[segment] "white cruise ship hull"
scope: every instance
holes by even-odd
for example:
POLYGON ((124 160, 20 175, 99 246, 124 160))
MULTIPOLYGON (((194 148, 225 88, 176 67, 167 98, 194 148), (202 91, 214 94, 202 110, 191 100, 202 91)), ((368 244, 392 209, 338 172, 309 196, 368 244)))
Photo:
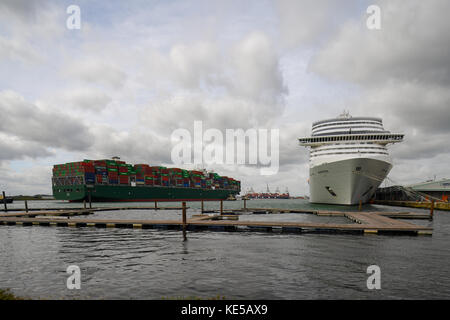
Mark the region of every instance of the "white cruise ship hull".
POLYGON ((378 187, 388 174, 392 167, 392 163, 381 160, 369 158, 352 158, 348 159, 321 164, 310 168, 310 202, 317 203, 342 204, 345 205, 355 205, 360 202, 365 203, 369 201, 373 196, 378 187))

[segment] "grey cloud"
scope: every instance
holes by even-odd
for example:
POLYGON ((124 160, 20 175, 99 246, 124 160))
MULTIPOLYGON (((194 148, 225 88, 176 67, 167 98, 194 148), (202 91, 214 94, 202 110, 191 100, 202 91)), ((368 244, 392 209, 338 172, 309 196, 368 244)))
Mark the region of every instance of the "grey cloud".
POLYGON ((45 7, 46 5, 45 1, 31 0, 2 0, 0 3, 0 11, 2 11, 6 14, 10 15, 14 15, 22 19, 35 19, 37 14, 38 7, 45 7))
POLYGON ((343 22, 347 13, 359 5, 361 1, 355 0, 348 0, 344 1, 338 0, 317 0, 313 1, 307 0, 276 0, 276 5, 277 13, 279 17, 279 29, 282 46, 289 49, 299 46, 308 45, 321 45, 330 35, 334 33, 339 24, 343 22))
MULTIPOLYGON (((171 65, 174 78, 173 79, 180 82, 185 88, 199 88, 203 83, 210 84, 208 83, 214 84, 215 81, 214 76, 216 72, 217 62, 219 61, 220 57, 218 49, 213 43, 207 42, 200 42, 189 46, 187 45, 175 45, 170 51, 168 63, 171 65)), ((171 69, 166 66, 166 70, 171 69)))
POLYGON ((161 137, 153 133, 152 130, 137 130, 121 131, 105 125, 98 125, 92 130, 95 137, 95 142, 90 151, 90 155, 94 158, 110 158, 113 156, 119 156, 125 160, 134 163, 147 163, 156 165, 171 162, 171 145, 170 136, 166 137, 161 137))
POLYGON ((258 103, 250 99, 237 98, 230 96, 218 97, 214 98, 204 93, 198 93, 196 94, 179 94, 159 100, 152 101, 148 108, 144 109, 141 114, 140 121, 141 125, 145 125, 163 135, 169 136, 174 129, 183 128, 193 132, 194 121, 201 120, 205 131, 208 128, 215 128, 220 130, 241 128, 246 130, 250 128, 259 127, 268 128, 280 114, 278 108, 271 104, 258 103))
POLYGON ((391 147, 391 152, 394 159, 405 160, 414 160, 418 161, 433 158, 441 154, 450 153, 450 145, 448 142, 448 134, 436 134, 431 137, 426 131, 418 131, 413 133, 414 130, 408 130, 410 134, 406 133, 404 142, 395 147, 391 147))
POLYGON ((14 41, 10 39, 0 36, 0 58, 3 60, 8 60, 26 62, 42 62, 42 55, 34 48, 28 43, 24 41, 18 39, 14 41))
POLYGON ((68 62, 68 66, 65 72, 70 76, 75 77, 85 82, 90 83, 105 85, 113 89, 119 89, 123 87, 127 78, 127 74, 111 62, 106 61, 102 58, 99 57, 72 62, 68 62))
POLYGON ((86 150, 92 143, 92 137, 87 127, 78 120, 69 115, 53 111, 48 111, 41 109, 35 105, 26 101, 23 97, 12 91, 2 91, 0 94, 0 113, 2 117, 0 124, 0 131, 12 136, 16 136, 20 139, 42 143, 42 147, 50 147, 65 148, 69 150, 86 150))
POLYGON ((287 124, 283 125, 280 129, 280 170, 287 170, 292 167, 290 165, 299 166, 302 164, 308 163, 309 157, 309 153, 307 149, 303 147, 299 146, 298 139, 303 128, 309 124, 303 123, 296 123, 292 124, 287 124))
POLYGON ((359 99, 354 104, 354 109, 362 113, 370 110, 371 114, 384 118, 385 122, 398 130, 404 130, 413 129, 422 131, 428 135, 433 134, 441 134, 445 133, 450 134, 450 112, 450 91, 448 86, 435 85, 395 81, 367 89, 359 99))
POLYGON ((434 0, 426 1, 414 0, 405 2, 380 0, 375 2, 381 9, 381 30, 369 30, 366 26, 367 17, 364 13, 359 20, 349 22, 343 25, 338 34, 325 45, 311 63, 311 70, 332 78, 370 85, 396 79, 437 83, 450 83, 450 38, 446 35, 450 34, 450 21, 447 14, 450 10, 450 2, 443 0, 434 0))
POLYGON ((51 166, 36 165, 19 171, 12 170, 7 163, 0 163, 0 167, 1 185, 2 189, 6 191, 8 195, 17 195, 21 194, 25 195, 44 194, 51 194, 51 180, 52 170, 51 166))
POLYGON ((284 98, 288 91, 284 83, 279 64, 279 57, 269 38, 264 33, 250 33, 234 44, 231 49, 223 51, 222 55, 218 56, 219 49, 216 43, 204 43, 172 48, 170 58, 154 51, 148 60, 144 72, 149 75, 149 81, 155 81, 154 74, 161 75, 161 82, 166 81, 172 85, 170 95, 155 96, 146 107, 142 109, 139 120, 141 125, 145 125, 169 138, 173 130, 180 128, 189 129, 192 133, 194 121, 199 120, 203 121, 204 131, 208 128, 215 128, 220 130, 241 128, 245 130, 256 127, 268 128, 272 126, 284 111, 284 98), (167 67, 167 72, 162 72, 161 66, 167 67), (155 61, 164 63, 153 63, 155 61))
POLYGON ((77 108, 81 110, 88 111, 100 111, 106 108, 108 104, 112 101, 112 98, 104 92, 93 88, 75 88, 67 91, 63 93, 59 103, 64 103, 65 106, 69 106, 73 108, 77 108))
POLYGON ((231 73, 230 86, 233 94, 243 95, 245 97, 253 99, 258 102, 267 103, 271 104, 275 107, 283 104, 283 96, 288 93, 288 88, 284 85, 282 76, 279 65, 278 55, 269 38, 263 33, 259 33, 255 32, 248 35, 241 40, 235 47, 232 53, 231 57, 233 69, 231 69, 231 73))
POLYGON ((279 55, 272 39, 264 32, 250 32, 224 46, 218 41, 194 41, 189 44, 177 43, 171 46, 168 52, 151 47, 146 47, 133 51, 133 56, 142 66, 139 80, 145 82, 153 89, 162 87, 171 92, 175 89, 180 90, 198 90, 213 95, 221 93, 235 97, 271 104, 278 106, 283 103, 282 98, 289 91, 284 83, 279 64, 279 55))
POLYGON ((53 153, 44 148, 37 143, 31 142, 25 142, 15 139, 9 139, 6 137, 0 137, 0 162, 7 160, 21 160, 27 157, 36 159, 34 158, 47 157, 53 155, 53 153))

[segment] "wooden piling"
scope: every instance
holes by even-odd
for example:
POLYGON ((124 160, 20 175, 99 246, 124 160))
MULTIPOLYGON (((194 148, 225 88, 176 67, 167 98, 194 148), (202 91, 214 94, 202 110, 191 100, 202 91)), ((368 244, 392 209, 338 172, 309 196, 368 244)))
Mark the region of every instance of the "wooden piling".
POLYGON ((248 210, 247 209, 246 203, 247 199, 245 197, 244 200, 244 211, 248 210))
POLYGON ((220 215, 223 215, 223 200, 220 200, 220 215))
POLYGON ((362 200, 359 200, 359 211, 362 211, 362 200))
POLYGON ((201 212, 203 215, 204 209, 204 201, 202 198, 201 203, 201 212))
POLYGON ((157 202, 156 200, 154 203, 155 210, 158 209, 157 202))
POLYGON ((89 191, 88 195, 89 205, 90 210, 92 207, 92 200, 91 202, 92 198, 91 200, 92 196, 91 198, 91 192, 89 191))
POLYGON ((187 222, 186 213, 186 202, 182 202, 182 221, 183 237, 183 241, 187 241, 186 232, 186 220, 187 222))
POLYGON ((7 212, 8 211, 7 206, 7 202, 5 192, 6 191, 2 191, 3 198, 4 208, 4 212, 7 212))
POLYGON ((435 202, 436 201, 432 200, 430 206, 430 220, 433 220, 433 216, 434 210, 435 202))
POLYGON ((27 200, 24 201, 25 205, 25 210, 28 214, 28 207, 27 200))
POLYGON ((83 208, 86 209, 86 200, 83 200, 83 208))

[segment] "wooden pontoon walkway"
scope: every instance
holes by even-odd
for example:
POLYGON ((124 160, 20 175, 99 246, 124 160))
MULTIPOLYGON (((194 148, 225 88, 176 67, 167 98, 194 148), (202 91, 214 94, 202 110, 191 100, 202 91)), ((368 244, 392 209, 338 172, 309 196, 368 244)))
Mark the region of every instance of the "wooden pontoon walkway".
MULTIPOLYGON (((224 210, 224 212, 234 211, 237 212, 254 212, 271 214, 294 213, 305 213, 314 214, 320 216, 346 216, 347 213, 351 213, 353 212, 337 211, 320 210, 308 209, 294 209, 272 208, 246 208, 248 209, 228 210, 224 210)), ((366 211, 366 213, 372 214, 376 214, 385 216, 393 218, 410 219, 429 219, 430 215, 428 214, 405 212, 389 211, 391 212, 383 211, 366 211)), ((353 213, 359 213, 358 211, 353 213)))
MULTIPOLYGON (((316 212, 315 214, 321 214, 331 216, 344 216, 354 221, 354 223, 344 224, 301 222, 261 221, 236 221, 236 216, 226 215, 195 215, 190 219, 187 220, 185 225, 188 230, 214 230, 235 231, 242 230, 273 231, 278 230, 284 232, 333 232, 375 234, 392 233, 397 234, 401 233, 421 235, 432 235, 432 228, 421 226, 391 218, 387 215, 393 213, 373 212, 327 212, 316 212)), ((132 228, 160 228, 181 230, 184 226, 181 220, 136 220, 114 219, 92 219, 52 217, 37 217, 33 218, 29 217, 11 216, 3 214, 0 217, 0 224, 7 225, 19 225, 30 226, 35 225, 46 226, 91 227, 132 228)), ((82 209, 89 211, 98 211, 90 209, 82 209)), ((45 212, 47 216, 52 212, 45 212)), ((400 215, 406 216, 407 212, 400 215)))

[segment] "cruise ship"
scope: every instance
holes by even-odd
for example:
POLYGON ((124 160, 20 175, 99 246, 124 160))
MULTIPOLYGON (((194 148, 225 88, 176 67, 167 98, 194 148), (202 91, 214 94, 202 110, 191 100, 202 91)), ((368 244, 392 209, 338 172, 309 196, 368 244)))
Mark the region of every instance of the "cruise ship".
POLYGON ((310 171, 309 185, 310 189, 310 203, 321 203, 351 205, 368 202, 374 195, 378 187, 386 177, 392 168, 392 162, 386 145, 403 141, 404 135, 392 133, 384 129, 382 119, 371 117, 352 117, 345 112, 338 117, 313 123, 311 136, 299 139, 300 145, 310 149, 310 157, 309 161, 310 171))

